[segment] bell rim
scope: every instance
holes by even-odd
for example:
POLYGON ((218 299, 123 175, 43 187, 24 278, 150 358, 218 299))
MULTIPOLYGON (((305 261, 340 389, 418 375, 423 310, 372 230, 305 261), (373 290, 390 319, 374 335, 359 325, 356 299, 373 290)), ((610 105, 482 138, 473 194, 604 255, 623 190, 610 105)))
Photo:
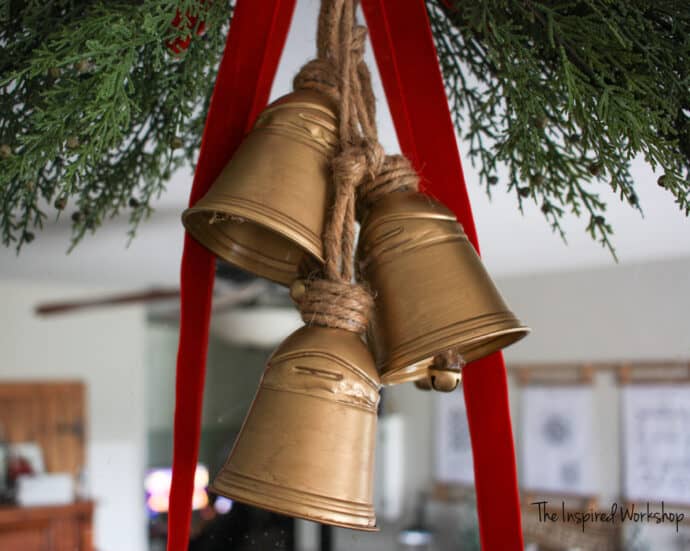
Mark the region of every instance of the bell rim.
MULTIPOLYGON (((247 480, 263 489, 259 494, 268 497, 275 496, 282 491, 288 490, 296 495, 312 495, 307 492, 293 489, 289 489, 276 485, 272 485, 264 481, 240 473, 236 471, 224 472, 225 467, 216 477, 210 486, 212 492, 242 503, 267 510, 275 513, 334 526, 362 531, 376 532, 381 529, 377 526, 373 503, 360 504, 366 510, 371 511, 370 516, 352 517, 370 520, 375 524, 341 522, 315 515, 309 516, 309 510, 320 511, 327 510, 295 501, 287 501, 283 495, 283 503, 294 503, 297 508, 283 507, 273 505, 272 500, 263 501, 259 499, 253 499, 235 485, 235 491, 219 486, 219 478, 223 476, 247 480), (300 506, 305 508, 301 511, 297 510, 300 506)), ((330 508, 330 512, 344 516, 348 514, 330 508)), ((256 495, 257 491, 255 487, 248 495, 256 495)), ((228 481, 228 485, 233 484, 228 481)))
POLYGON ((322 241, 320 237, 298 221, 285 216, 279 211, 273 209, 269 210, 262 204, 239 197, 228 197, 228 201, 222 209, 196 205, 185 210, 182 215, 182 223, 189 232, 188 219, 193 216, 198 215, 212 216, 218 214, 245 219, 244 223, 255 224, 274 233, 279 237, 285 240, 287 235, 290 241, 312 256, 322 264, 325 262, 322 241))
POLYGON ((460 340, 449 345, 444 337, 444 347, 438 347, 432 352, 433 345, 430 345, 410 359, 401 354, 378 366, 381 376, 381 382, 385 387, 420 380, 428 375, 428 368, 432 365, 434 356, 444 350, 457 348, 464 360, 468 363, 481 359, 495 352, 514 344, 525 337, 531 332, 531 328, 521 324, 517 326, 501 329, 460 340), (497 339, 512 336, 508 342, 502 342, 500 347, 483 352, 478 355, 472 355, 472 351, 480 349, 481 344, 488 344, 497 339))
POLYGON ((248 215, 256 215, 256 213, 243 208, 220 210, 196 205, 185 210, 182 215, 182 223, 192 237, 218 257, 227 262, 273 282, 288 286, 299 276, 299 263, 284 262, 284 267, 279 266, 280 261, 258 253, 259 251, 251 250, 234 239, 226 232, 221 238, 213 232, 199 231, 200 225, 193 223, 192 218, 200 218, 202 223, 207 222, 209 218, 215 214, 219 214, 244 218, 246 223, 252 224, 269 231, 278 239, 299 249, 301 253, 320 264, 324 263, 323 253, 315 246, 316 241, 297 232, 281 233, 287 226, 278 227, 277 223, 271 224, 271 218, 265 223, 253 217, 249 219, 248 215))

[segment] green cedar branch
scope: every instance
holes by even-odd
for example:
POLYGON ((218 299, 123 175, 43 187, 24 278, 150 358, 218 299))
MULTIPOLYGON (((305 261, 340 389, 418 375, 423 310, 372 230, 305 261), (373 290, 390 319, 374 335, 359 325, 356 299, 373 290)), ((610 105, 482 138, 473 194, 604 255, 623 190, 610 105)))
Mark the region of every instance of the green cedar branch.
POLYGON ((564 236, 560 221, 567 212, 588 217, 587 232, 613 252, 612 228, 605 218, 606 204, 599 197, 598 186, 606 184, 631 206, 641 211, 635 187, 649 183, 633 181, 629 162, 640 154, 653 168, 664 172, 658 183, 672 193, 678 206, 688 216, 690 209, 690 12, 687 3, 671 0, 614 2, 609 0, 592 0, 551 2, 498 0, 441 2, 426 0, 456 129, 467 144, 470 159, 480 165, 480 179, 489 194, 498 183, 499 167, 507 167, 507 189, 515 193, 519 209, 527 199, 536 202, 555 230, 564 236))
POLYGON ((72 246, 108 218, 129 211, 132 237, 138 224, 151 213, 150 201, 162 193, 172 172, 195 158, 206 112, 201 108, 208 103, 232 10, 228 2, 208 2, 169 0, 83 2, 62 0, 24 3, 0 1, 2 20, 0 31, 0 227, 3 244, 19 247, 33 239, 35 228, 41 228, 51 204, 60 216, 68 207, 71 211, 72 246), (170 24, 177 11, 204 20, 206 29, 202 37, 182 24, 177 30, 170 24), (195 34, 189 49, 178 56, 170 52, 165 44, 191 33, 195 34))
MULTIPOLYGON (((686 216, 690 210, 690 9, 676 0, 614 2, 610 0, 557 1, 485 0, 447 2, 426 0, 454 121, 472 162, 479 163, 481 180, 489 195, 501 183, 516 196, 518 209, 527 201, 536 201, 554 230, 565 237, 560 222, 568 213, 587 217, 587 232, 612 250, 612 228, 605 218, 606 205, 598 193, 602 185, 610 186, 623 201, 641 210, 634 180, 630 172, 630 160, 639 155, 662 174, 658 183, 670 192, 686 216), (507 182, 498 182, 499 168, 506 168, 507 182)), ((129 213, 131 237, 151 211, 151 201, 163 192, 172 171, 194 163, 232 9, 232 2, 195 0, 91 1, 59 0, 27 2, 0 0, 0 234, 4 244, 19 247, 33 239, 50 211, 71 216, 73 246, 110 216, 129 213), (205 21, 204 35, 169 24, 177 11, 205 21), (192 33, 190 49, 179 55, 171 54, 165 43, 192 33)))

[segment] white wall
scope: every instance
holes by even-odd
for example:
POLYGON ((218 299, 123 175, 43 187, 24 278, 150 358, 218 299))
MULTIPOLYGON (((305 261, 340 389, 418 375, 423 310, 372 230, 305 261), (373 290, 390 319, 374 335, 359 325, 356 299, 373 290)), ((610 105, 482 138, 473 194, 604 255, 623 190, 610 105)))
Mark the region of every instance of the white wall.
POLYGON ((32 311, 36 303, 101 294, 103 289, 50 284, 30 284, 18 281, 0 281, 0 380, 52 379, 79 379, 87 384, 88 418, 87 484, 97 504, 95 516, 95 547, 100 551, 142 551, 146 548, 145 531, 146 523, 143 500, 144 432, 144 379, 145 316, 142 307, 123 307, 93 310, 51 318, 37 318, 32 311))
POLYGON ((498 279, 498 284, 509 305, 534 330, 530 336, 506 350, 506 360, 512 362, 576 361, 653 359, 686 360, 690 357, 690 257, 682 259, 616 266, 580 271, 498 279))

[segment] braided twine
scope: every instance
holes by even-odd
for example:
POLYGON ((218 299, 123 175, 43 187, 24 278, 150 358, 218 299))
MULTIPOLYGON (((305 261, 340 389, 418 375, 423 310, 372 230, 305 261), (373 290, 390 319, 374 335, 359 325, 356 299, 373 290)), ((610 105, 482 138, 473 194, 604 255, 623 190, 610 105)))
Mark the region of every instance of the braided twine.
POLYGON ((340 151, 333 160, 334 199, 323 237, 325 263, 322 278, 307 279, 299 293, 292 294, 300 308, 303 320, 308 323, 341 328, 360 333, 365 333, 373 307, 373 297, 362 284, 354 282, 355 219, 379 199, 390 192, 417 188, 418 177, 405 157, 400 155, 386 156, 378 140, 375 118, 375 102, 369 69, 363 59, 366 36, 366 28, 356 23, 355 12, 356 0, 322 0, 317 30, 317 57, 302 68, 294 80, 294 89, 312 89, 324 94, 339 108, 339 135, 340 151))
MULTIPOLYGON (((361 283, 353 283, 354 267, 355 219, 362 219, 374 203, 391 193, 402 191, 418 191, 419 177, 404 155, 385 155, 377 135, 375 101, 369 69, 363 58, 367 29, 355 22, 355 0, 322 0, 317 30, 317 57, 302 68, 294 80, 294 89, 313 89, 325 95, 339 108, 339 134, 340 150, 332 162, 335 196, 323 238, 325 264, 322 278, 313 278, 300 283, 303 287, 294 295, 305 323, 341 328, 359 333, 365 332, 373 309, 373 297, 361 283)), ((464 363, 456 351, 444 351, 433 361, 437 368, 456 369, 464 363)))

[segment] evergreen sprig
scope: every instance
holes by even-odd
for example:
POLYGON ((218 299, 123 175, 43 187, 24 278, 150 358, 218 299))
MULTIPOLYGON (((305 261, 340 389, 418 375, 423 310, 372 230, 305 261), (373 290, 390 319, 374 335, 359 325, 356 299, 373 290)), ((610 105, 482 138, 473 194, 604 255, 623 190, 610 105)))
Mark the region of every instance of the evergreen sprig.
POLYGON ((43 226, 46 207, 52 203, 59 214, 70 206, 73 230, 72 243, 76 244, 87 231, 93 231, 105 219, 129 209, 132 236, 137 224, 151 213, 150 201, 162 192, 171 172, 195 155, 215 74, 231 12, 228 2, 185 0, 112 1, 104 2, 60 0, 24 3, 1 0, 0 9, 3 18, 0 36, 0 226, 3 244, 19 247, 33 239, 34 228, 43 226), (192 33, 195 37, 186 53, 174 55, 165 44, 192 33), (197 37, 188 22, 196 17, 205 21, 204 37, 197 37), (189 15, 178 28, 170 25, 176 13, 189 15))
POLYGON ((524 200, 534 200, 555 229, 563 235, 561 220, 566 211, 589 217, 587 231, 613 252, 610 238, 613 230, 604 215, 606 207, 596 188, 605 183, 633 208, 641 209, 635 187, 649 182, 635 182, 630 172, 630 160, 639 155, 664 174, 657 182, 673 194, 678 205, 687 216, 690 212, 690 10, 688 3, 671 0, 642 1, 582 0, 548 2, 513 0, 496 0, 443 2, 426 0, 456 127, 469 146, 470 159, 479 163, 481 180, 489 192, 499 183, 498 167, 508 167, 507 189, 515 193, 520 210, 524 200))
MULTIPOLYGON (((567 211, 588 217, 587 231, 610 249, 613 229, 604 216, 606 207, 597 186, 608 185, 629 205, 641 210, 634 180, 630 172, 630 160, 640 154, 664 175, 657 182, 672 193, 681 211, 690 214, 690 7, 679 0, 642 1, 584 0, 537 1, 507 0, 426 0, 456 127, 468 145, 469 157, 480 165, 481 180, 490 194, 499 184, 499 166, 508 167, 507 189, 515 193, 520 210, 525 200, 537 202, 554 229, 562 234, 561 221, 567 211)), ((4 244, 19 247, 32 239, 53 207, 72 216, 73 245, 109 217, 129 211, 132 236, 139 222, 151 213, 150 201, 162 192, 171 172, 195 159, 232 7, 232 1, 178 0, 44 0, 40 2, 0 1, 0 232, 4 244), (185 24, 177 28, 170 24, 177 12, 206 23, 202 36, 185 24), (190 48, 177 56, 165 44, 192 33, 190 48)))

